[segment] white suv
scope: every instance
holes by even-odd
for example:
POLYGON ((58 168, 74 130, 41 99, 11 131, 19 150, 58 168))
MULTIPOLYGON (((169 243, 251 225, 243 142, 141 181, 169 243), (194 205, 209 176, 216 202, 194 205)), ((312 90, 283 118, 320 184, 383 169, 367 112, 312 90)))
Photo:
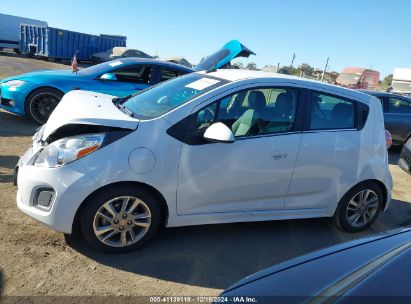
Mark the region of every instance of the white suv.
POLYGON ((375 221, 380 211, 388 208, 391 199, 392 179, 389 171, 383 117, 380 102, 374 97, 347 89, 293 77, 262 72, 235 70, 219 70, 210 73, 203 72, 186 75, 148 89, 130 97, 120 98, 91 92, 75 91, 66 94, 46 124, 33 136, 33 145, 20 160, 16 171, 18 188, 17 203, 20 209, 32 217, 59 231, 69 234, 78 229, 89 244, 96 248, 111 252, 123 252, 133 250, 152 237, 160 225, 175 226, 322 217, 331 217, 345 230, 353 232, 365 229, 375 221))

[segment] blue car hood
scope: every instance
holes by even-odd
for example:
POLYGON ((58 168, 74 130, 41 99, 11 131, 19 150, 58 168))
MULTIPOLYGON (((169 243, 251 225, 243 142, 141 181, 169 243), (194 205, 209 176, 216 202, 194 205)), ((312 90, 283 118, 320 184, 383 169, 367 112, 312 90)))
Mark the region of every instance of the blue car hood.
POLYGON ((2 82, 19 79, 20 80, 31 80, 32 78, 39 79, 49 79, 51 78, 56 79, 54 78, 62 79, 73 78, 82 77, 69 70, 45 70, 41 71, 36 71, 10 77, 3 79, 2 82))
POLYGON ((231 40, 226 44, 219 50, 211 55, 205 58, 197 65, 193 69, 196 71, 208 71, 221 68, 227 64, 232 60, 238 57, 248 57, 251 55, 255 55, 255 53, 242 44, 237 40, 231 40))

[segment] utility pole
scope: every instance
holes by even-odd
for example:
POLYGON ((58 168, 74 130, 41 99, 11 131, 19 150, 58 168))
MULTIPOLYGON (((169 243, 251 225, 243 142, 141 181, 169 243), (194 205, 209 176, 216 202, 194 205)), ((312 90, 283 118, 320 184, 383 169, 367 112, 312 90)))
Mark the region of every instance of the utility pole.
POLYGON ((293 55, 292 61, 290 67, 291 69, 293 66, 293 64, 296 57, 295 52, 293 55))
POLYGON ((326 64, 321 77, 321 82, 323 82, 325 73, 328 67, 329 57, 327 57, 327 59, 326 64))

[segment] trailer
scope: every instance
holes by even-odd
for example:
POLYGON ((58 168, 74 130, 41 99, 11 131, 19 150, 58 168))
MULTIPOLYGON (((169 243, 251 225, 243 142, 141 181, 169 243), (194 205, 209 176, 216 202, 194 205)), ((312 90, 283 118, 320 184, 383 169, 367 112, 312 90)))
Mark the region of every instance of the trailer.
POLYGON ((88 61, 91 60, 91 55, 98 52, 102 52, 108 49, 118 46, 126 47, 126 37, 122 36, 101 34, 102 35, 94 35, 50 27, 35 26, 26 24, 20 25, 20 39, 19 48, 22 54, 33 55, 55 59, 64 59, 69 60, 76 54, 78 60, 88 61))
POLYGON ((44 27, 48 26, 47 22, 39 20, 21 17, 3 14, 0 13, 0 49, 6 48, 13 49, 17 52, 19 51, 20 35, 20 25, 25 24, 44 27))
POLYGON ((357 67, 346 67, 338 76, 336 79, 336 83, 337 85, 354 89, 371 89, 376 90, 379 86, 379 81, 380 73, 377 71, 369 69, 357 67))
POLYGON ((395 68, 394 70, 392 83, 391 86, 392 92, 395 93, 404 95, 409 96, 411 95, 411 68, 395 68))

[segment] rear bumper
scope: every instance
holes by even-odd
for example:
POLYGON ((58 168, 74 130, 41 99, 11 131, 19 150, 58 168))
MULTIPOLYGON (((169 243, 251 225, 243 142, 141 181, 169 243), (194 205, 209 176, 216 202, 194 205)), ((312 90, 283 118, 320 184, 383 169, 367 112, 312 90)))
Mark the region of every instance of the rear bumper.
POLYGON ((410 174, 411 174, 411 148, 409 142, 403 146, 398 163, 399 167, 406 172, 410 174))

